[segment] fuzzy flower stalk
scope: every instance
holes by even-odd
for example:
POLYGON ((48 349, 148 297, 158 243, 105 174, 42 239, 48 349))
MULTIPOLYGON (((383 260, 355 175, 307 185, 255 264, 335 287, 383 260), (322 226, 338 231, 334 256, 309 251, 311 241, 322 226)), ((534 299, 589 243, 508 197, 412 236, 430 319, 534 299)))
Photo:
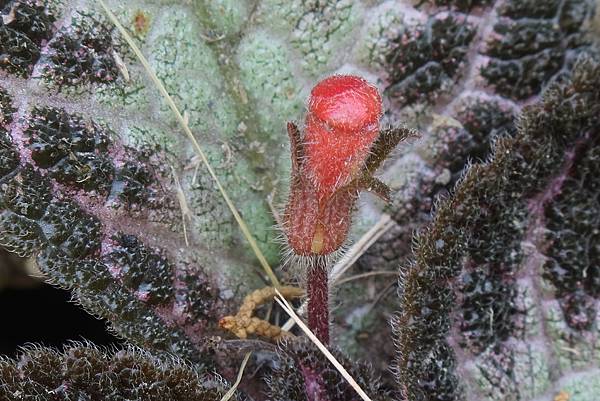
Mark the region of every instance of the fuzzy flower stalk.
POLYGON ((287 128, 291 144, 292 169, 289 198, 283 217, 284 230, 291 252, 302 260, 307 267, 308 325, 323 343, 329 343, 329 307, 328 266, 332 256, 346 241, 351 222, 351 215, 360 192, 364 190, 373 192, 384 200, 389 200, 389 188, 372 175, 399 141, 413 135, 413 131, 403 128, 397 128, 380 131, 379 122, 382 115, 382 99, 377 89, 359 76, 337 75, 322 80, 312 89, 308 104, 308 110, 302 131, 293 123, 289 121, 287 128))

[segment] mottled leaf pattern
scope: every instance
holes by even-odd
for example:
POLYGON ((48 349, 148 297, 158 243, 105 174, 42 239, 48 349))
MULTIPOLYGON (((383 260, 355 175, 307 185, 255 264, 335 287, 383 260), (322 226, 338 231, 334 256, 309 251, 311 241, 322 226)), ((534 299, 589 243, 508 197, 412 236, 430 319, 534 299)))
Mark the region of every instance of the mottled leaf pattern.
MULTIPOLYGON (((382 168, 382 181, 393 185, 389 207, 368 194, 360 199, 353 236, 358 239, 385 211, 396 224, 360 259, 357 269, 363 272, 396 271, 403 273, 399 304, 392 281, 375 277, 348 282, 335 293, 334 343, 354 359, 367 359, 384 379, 374 392, 398 391, 416 400, 550 399, 560 390, 589 401, 598 391, 597 325, 598 321, 597 144, 591 129, 597 105, 593 41, 586 35, 595 13, 593 0, 386 0, 201 0, 189 2, 143 0, 127 1, 107 1, 136 41, 182 112, 271 264, 276 267, 283 259, 270 206, 285 201, 290 169, 286 122, 303 120, 303 104, 310 88, 322 77, 337 72, 359 74, 378 85, 384 95, 384 124, 418 129, 422 138, 400 148, 382 168), (399 310, 395 337, 402 354, 397 358, 388 321, 399 310), (572 74, 573 63, 584 51, 591 57, 572 74), (396 358, 400 369, 394 378, 387 369, 396 358), (438 196, 449 196, 430 214, 438 196), (413 254, 413 233, 419 232, 413 254)), ((267 377, 275 372, 268 387, 274 399, 285 399, 281 375, 297 376, 298 344, 285 345, 278 359, 263 341, 232 341, 217 325, 220 317, 233 314, 244 295, 268 283, 211 179, 176 125, 176 120, 125 43, 94 1, 8 0, 0 3, 0 248, 35 260, 50 282, 73 291, 75 299, 93 314, 106 319, 117 334, 146 349, 170 352, 196 363, 197 369, 216 368, 233 378, 243 350, 260 352, 273 364, 258 370, 267 377)), ((245 389, 257 399, 265 398, 264 381, 257 375, 245 389)), ((275 268, 282 281, 293 282, 293 271, 275 268)), ((323 393, 323 399, 347 399, 345 395, 323 393)), ((305 380, 294 376, 292 387, 305 380)))

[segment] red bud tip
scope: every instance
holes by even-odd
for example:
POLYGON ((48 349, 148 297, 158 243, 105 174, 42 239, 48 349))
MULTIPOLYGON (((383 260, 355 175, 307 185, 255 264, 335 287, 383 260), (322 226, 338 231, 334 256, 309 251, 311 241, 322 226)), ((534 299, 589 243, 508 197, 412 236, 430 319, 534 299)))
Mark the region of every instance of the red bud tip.
POLYGON ((315 86, 311 92, 305 126, 304 139, 308 167, 319 192, 319 197, 328 196, 349 182, 357 173, 368 154, 369 149, 379 133, 379 122, 382 112, 382 102, 380 94, 376 88, 360 77, 345 75, 338 75, 324 79, 315 86))
POLYGON ((382 98, 376 88, 360 77, 347 75, 335 75, 319 82, 311 92, 308 109, 309 113, 322 122, 332 128, 338 128, 350 132, 360 131, 371 124, 377 124, 382 113, 382 98))

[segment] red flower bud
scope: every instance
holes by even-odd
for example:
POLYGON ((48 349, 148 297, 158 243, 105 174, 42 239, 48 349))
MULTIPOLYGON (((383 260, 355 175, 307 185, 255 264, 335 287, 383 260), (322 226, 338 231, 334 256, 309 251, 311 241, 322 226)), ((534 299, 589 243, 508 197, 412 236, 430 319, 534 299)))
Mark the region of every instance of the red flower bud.
POLYGON ((383 183, 372 177, 373 173, 398 142, 412 132, 405 129, 390 130, 380 133, 379 122, 382 112, 382 100, 377 89, 360 77, 339 75, 327 78, 318 83, 311 92, 303 133, 292 123, 288 123, 288 133, 291 141, 292 161, 291 191, 284 215, 284 230, 293 252, 299 255, 327 255, 339 249, 346 239, 351 221, 351 214, 360 191, 364 189, 375 192, 386 200, 389 191, 383 183))
POLYGON ((307 161, 306 167, 311 175, 321 197, 330 195, 337 189, 345 185, 357 174, 368 154, 369 149, 379 133, 379 122, 382 112, 382 100, 377 89, 360 77, 339 75, 327 78, 318 83, 311 92, 305 126, 304 139, 307 161))

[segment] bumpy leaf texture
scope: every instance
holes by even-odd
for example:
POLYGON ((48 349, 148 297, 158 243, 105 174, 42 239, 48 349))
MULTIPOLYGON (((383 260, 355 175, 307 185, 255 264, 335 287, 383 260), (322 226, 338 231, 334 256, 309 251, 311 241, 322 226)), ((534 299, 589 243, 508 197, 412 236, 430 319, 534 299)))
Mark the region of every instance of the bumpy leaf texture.
MULTIPOLYGON (((220 401, 230 386, 219 377, 201 375, 190 365, 171 356, 154 356, 141 349, 131 347, 121 350, 102 350, 89 345, 76 343, 67 346, 61 353, 48 348, 31 346, 23 349, 15 361, 0 359, 0 397, 5 400, 25 399, 30 400, 129 400, 220 401)), ((232 400, 243 400, 234 396, 232 400)))
MULTIPOLYGON (((302 401, 309 400, 348 401, 355 400, 357 396, 356 392, 333 366, 316 346, 307 339, 282 343, 275 367, 272 374, 267 380, 269 399, 275 401, 302 401)), ((381 401, 393 399, 374 374, 370 367, 351 361, 341 352, 334 349, 333 353, 336 358, 356 380, 361 387, 375 401, 381 401)))
POLYGON ((401 292, 402 311, 395 324, 399 351, 398 376, 406 400, 490 399, 495 400, 548 399, 562 391, 580 400, 597 400, 599 373, 598 309, 600 292, 598 227, 599 197, 598 159, 600 152, 600 63, 584 57, 575 67, 572 79, 549 88, 540 102, 525 108, 518 122, 519 132, 515 137, 497 139, 490 162, 470 166, 451 197, 438 205, 434 219, 416 238, 415 263, 406 271, 401 292))
MULTIPOLYGON (((384 180, 392 183, 394 203, 386 208, 376 200, 365 198, 356 221, 355 238, 368 229, 385 210, 397 224, 359 261, 361 270, 395 270, 409 260, 412 232, 428 223, 435 197, 453 188, 467 160, 487 157, 493 137, 515 130, 514 121, 524 104, 531 103, 551 81, 566 78, 576 57, 589 47, 585 35, 594 13, 594 0, 436 0, 416 2, 405 0, 229 0, 184 2, 141 0, 126 1, 107 1, 140 46, 180 108, 188 113, 190 126, 272 264, 281 261, 269 200, 284 201, 290 166, 285 121, 302 120, 303 102, 313 84, 324 76, 336 72, 360 74, 382 88, 388 123, 404 123, 423 132, 423 140, 402 149, 384 169, 384 180)), ((109 321, 114 332, 142 347, 171 352, 208 366, 223 353, 205 352, 215 344, 234 347, 217 325, 220 317, 234 313, 244 295, 265 284, 262 274, 228 211, 169 110, 126 45, 93 1, 0 0, 0 247, 20 255, 34 257, 50 281, 69 289, 87 310, 109 321), (182 207, 177 181, 187 202, 182 207), (183 235, 183 224, 187 227, 188 246, 183 235)), ((437 348, 421 360, 449 373, 440 383, 421 377, 399 377, 406 390, 435 399, 436 391, 421 393, 421 386, 446 386, 451 400, 465 388, 476 398, 512 396, 525 400, 550 389, 537 379, 530 385, 505 372, 506 362, 520 367, 545 366, 547 383, 564 373, 568 379, 569 368, 555 369, 554 360, 575 364, 586 351, 559 337, 537 348, 564 356, 528 366, 492 345, 518 338, 516 326, 503 323, 536 304, 516 305, 494 309, 487 306, 513 297, 516 269, 507 266, 502 280, 487 279, 486 270, 473 261, 471 281, 460 291, 484 295, 456 310, 458 302, 470 302, 461 295, 444 307, 464 314, 464 348, 486 364, 462 363, 457 346, 437 348), (455 367, 482 372, 459 384, 455 367)), ((375 277, 345 285, 339 292, 334 342, 354 357, 369 358, 377 372, 385 374, 394 355, 388 319, 398 307, 387 283, 375 277)), ((465 236, 483 249, 493 248, 497 258, 524 259, 518 248, 529 228, 529 209, 510 209, 495 217, 508 231, 487 230, 482 237, 465 236)), ((594 255, 594 223, 590 223, 585 247, 565 232, 546 239, 557 263, 543 279, 553 289, 566 260, 586 260, 578 252, 594 255)), ((593 284, 583 284, 581 291, 551 290, 544 298, 555 303, 556 321, 591 333, 596 324, 576 310, 575 291, 592 306, 593 284), (565 310, 573 310, 574 321, 562 319, 565 310)), ((557 202, 566 189, 543 203, 544 211, 551 204, 558 224, 568 217, 580 229, 579 216, 572 215, 572 197, 557 202)), ((593 268, 563 274, 564 281, 578 285, 579 274, 588 278, 593 268)), ((576 188, 572 191, 588 203, 593 201, 576 188)), ((548 175, 558 164, 547 162, 548 175)), ((276 270, 285 282, 287 271, 276 270)), ((433 325, 430 333, 443 333, 433 325)))

